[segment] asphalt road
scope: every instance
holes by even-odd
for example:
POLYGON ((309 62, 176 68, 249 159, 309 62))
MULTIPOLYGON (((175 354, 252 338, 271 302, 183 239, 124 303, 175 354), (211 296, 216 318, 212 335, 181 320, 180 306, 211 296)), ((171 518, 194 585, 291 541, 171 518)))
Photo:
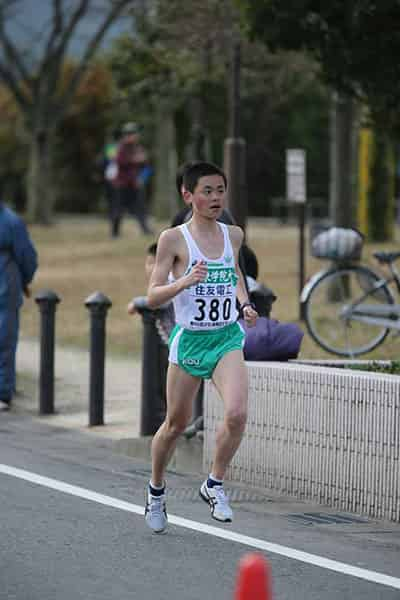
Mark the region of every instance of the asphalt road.
POLYGON ((142 510, 145 486, 149 476, 149 466, 122 455, 112 454, 109 440, 48 426, 28 417, 2 413, 0 420, 0 600, 166 600, 233 599, 238 562, 248 552, 260 551, 268 560, 272 571, 274 599, 319 600, 400 600, 400 526, 393 523, 359 519, 318 506, 269 495, 263 491, 228 485, 235 516, 234 524, 223 526, 212 520, 207 507, 198 497, 200 478, 168 472, 170 526, 167 535, 154 535, 145 525, 142 510))

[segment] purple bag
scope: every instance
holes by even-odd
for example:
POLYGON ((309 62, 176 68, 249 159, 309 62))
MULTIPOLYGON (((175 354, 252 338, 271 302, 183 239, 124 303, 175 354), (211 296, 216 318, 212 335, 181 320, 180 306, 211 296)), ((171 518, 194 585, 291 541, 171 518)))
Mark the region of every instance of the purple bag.
POLYGON ((241 318, 239 322, 243 328, 246 334, 244 349, 244 356, 246 360, 253 361, 285 361, 291 359, 297 358, 304 334, 298 325, 291 323, 282 323, 277 320, 264 317, 258 317, 255 327, 247 327, 241 318))

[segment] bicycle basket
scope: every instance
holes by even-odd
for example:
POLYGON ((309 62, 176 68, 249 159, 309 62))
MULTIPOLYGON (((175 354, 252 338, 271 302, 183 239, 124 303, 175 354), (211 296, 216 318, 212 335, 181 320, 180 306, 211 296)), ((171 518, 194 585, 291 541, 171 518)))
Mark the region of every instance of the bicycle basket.
POLYGON ((360 260, 364 237, 357 229, 333 227, 320 233, 313 239, 311 247, 311 255, 317 258, 326 259, 335 261, 354 260, 360 260))

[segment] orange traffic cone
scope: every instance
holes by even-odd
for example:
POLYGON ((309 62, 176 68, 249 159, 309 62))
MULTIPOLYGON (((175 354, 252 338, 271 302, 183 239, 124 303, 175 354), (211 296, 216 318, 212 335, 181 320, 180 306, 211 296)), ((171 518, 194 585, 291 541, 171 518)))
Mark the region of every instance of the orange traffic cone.
POLYGON ((240 560, 235 595, 234 600, 272 600, 272 592, 270 567, 268 562, 261 554, 255 553, 248 553, 240 560))

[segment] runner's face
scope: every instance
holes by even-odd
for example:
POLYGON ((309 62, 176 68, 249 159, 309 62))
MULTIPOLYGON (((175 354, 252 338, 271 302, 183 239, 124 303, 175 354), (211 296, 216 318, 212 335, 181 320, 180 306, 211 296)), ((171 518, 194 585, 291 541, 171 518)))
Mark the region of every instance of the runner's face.
POLYGON ((225 203, 226 189, 223 177, 216 174, 214 175, 204 176, 200 178, 194 191, 191 195, 191 200, 193 211, 206 218, 217 219, 221 214, 225 203))

